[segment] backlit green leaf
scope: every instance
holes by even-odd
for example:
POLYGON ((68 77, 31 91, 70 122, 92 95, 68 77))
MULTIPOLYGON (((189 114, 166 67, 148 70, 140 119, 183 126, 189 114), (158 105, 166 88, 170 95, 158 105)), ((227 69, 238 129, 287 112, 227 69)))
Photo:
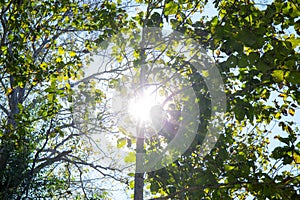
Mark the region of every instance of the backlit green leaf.
POLYGON ((272 73, 272 77, 273 77, 275 82, 282 82, 284 79, 284 71, 282 70, 274 70, 272 73))
POLYGON ((128 154, 124 159, 125 162, 127 163, 131 163, 135 162, 136 158, 136 156, 135 152, 129 152, 128 154))
POLYGON ((176 14, 179 7, 179 6, 176 2, 172 1, 169 1, 165 6, 164 14, 167 15, 169 15, 176 14))

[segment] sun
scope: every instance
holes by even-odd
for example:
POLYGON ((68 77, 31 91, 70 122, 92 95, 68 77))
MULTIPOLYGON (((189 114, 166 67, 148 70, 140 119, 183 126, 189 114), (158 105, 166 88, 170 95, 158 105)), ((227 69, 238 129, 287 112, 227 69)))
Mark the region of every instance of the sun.
POLYGON ((128 109, 129 116, 135 121, 138 122, 150 122, 151 120, 150 115, 150 111, 153 106, 162 104, 164 100, 163 96, 158 94, 158 92, 157 88, 153 86, 154 87, 148 87, 144 90, 142 94, 136 96, 129 100, 128 109))

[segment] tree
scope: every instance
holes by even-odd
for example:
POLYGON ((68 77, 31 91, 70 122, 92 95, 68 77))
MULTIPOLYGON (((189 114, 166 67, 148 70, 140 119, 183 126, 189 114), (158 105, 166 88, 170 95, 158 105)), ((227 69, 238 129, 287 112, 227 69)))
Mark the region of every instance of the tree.
MULTIPOLYGON (((193 137, 195 132, 194 128, 198 126, 197 112, 199 104, 202 112, 200 118, 202 122, 200 126, 205 129, 209 129, 207 123, 207 115, 216 112, 215 108, 211 110, 206 106, 210 103, 217 107, 215 99, 223 100, 213 93, 209 95, 215 96, 214 100, 209 99, 207 90, 214 87, 219 89, 218 80, 212 76, 208 79, 204 77, 213 72, 209 67, 209 60, 201 50, 200 46, 195 44, 184 35, 186 29, 177 27, 186 20, 189 24, 191 21, 185 15, 189 16, 194 11, 201 7, 201 1, 194 1, 186 4, 182 11, 182 18, 178 15, 178 22, 170 19, 178 33, 165 34, 161 28, 150 28, 154 25, 162 26, 163 18, 168 18, 176 13, 180 6, 176 3, 170 2, 151 2, 147 5, 145 13, 141 12, 133 18, 133 22, 139 24, 130 32, 136 32, 141 34, 140 38, 128 32, 123 32, 125 36, 119 35, 113 41, 117 43, 122 44, 118 55, 116 55, 119 62, 125 61, 129 65, 133 63, 127 75, 126 74, 118 81, 117 88, 126 102, 131 97, 129 93, 139 94, 139 91, 135 93, 135 91, 144 88, 140 93, 144 93, 148 86, 155 86, 155 92, 161 92, 160 96, 164 96, 166 100, 164 102, 172 100, 179 108, 182 103, 185 114, 180 117, 181 123, 185 125, 180 127, 181 134, 173 133, 178 142, 173 141, 164 148, 165 142, 171 138, 161 138, 157 127, 153 129, 143 122, 137 124, 138 130, 136 134, 137 139, 134 141, 137 155, 132 161, 136 161, 137 170, 135 174, 134 199, 143 199, 142 191, 143 187, 144 173, 162 168, 163 167, 186 150, 191 153, 196 145, 207 139, 204 131, 194 140, 194 144, 190 147, 191 143, 187 142, 193 137), (126 54, 126 45, 134 49, 133 58, 126 54), (197 67, 199 60, 201 56, 202 67, 203 71, 197 71, 197 67), (184 52, 192 53, 195 58, 187 58, 184 52), (156 10, 165 6, 166 10, 159 14, 156 10), (182 48, 182 45, 189 45, 194 47, 190 49, 182 48), (126 84, 134 88, 128 91, 126 84), (205 87, 205 82, 210 85, 205 87), (155 138, 152 134, 158 134, 155 138), (178 53, 177 47, 181 50, 178 53), (149 140, 147 134, 151 136, 149 140), (198 105, 194 103, 198 101, 198 105)), ((126 144, 126 139, 130 133, 129 120, 125 119, 124 127, 120 127, 126 137, 118 140, 121 148, 126 144)), ((125 108, 126 113, 126 106, 120 106, 125 108)), ((163 102, 161 106, 165 106, 163 102)), ((122 109, 118 111, 122 113, 122 109)))
MULTIPOLYGON (((142 189, 150 198, 163 199, 228 199, 253 197, 257 199, 297 199, 299 195, 299 172, 300 144, 298 138, 299 126, 297 110, 299 106, 299 3, 294 0, 288 1, 276 0, 266 5, 247 0, 213 1, 219 15, 211 18, 200 15, 207 1, 180 0, 176 1, 139 1, 136 6, 137 13, 133 14, 128 6, 126 11, 117 8, 122 4, 95 1, 31 2, 26 1, 2 3, 1 18, 1 95, 0 168, 0 194, 3 199, 40 198, 72 198, 101 199, 106 194, 91 185, 98 181, 86 180, 86 175, 95 171, 102 173, 101 178, 109 178, 128 184, 128 189, 136 191, 134 199, 143 199, 142 189), (181 114, 178 127, 173 136, 161 125, 136 124, 128 115, 128 99, 147 93, 148 89, 164 98, 162 105, 164 116, 157 119, 171 120, 171 112, 166 106, 172 103, 181 114), (108 166, 102 161, 94 162, 95 155, 90 156, 90 150, 96 142, 92 136, 101 131, 126 154, 122 159, 127 167, 116 167, 114 162, 108 166), (92 61, 89 55, 107 52, 104 70, 87 77, 83 73, 83 66, 92 61), (210 56, 217 65, 217 71, 210 71, 210 56), (136 162, 139 170, 123 174, 136 162), (111 97, 121 101, 111 105, 111 97), (110 89, 103 91, 99 83, 110 89), (190 60, 184 51, 192 55, 190 60), (226 109, 216 109, 225 105, 226 109), (87 166, 91 171, 86 173, 87 166)), ((103 160, 112 158, 115 154, 103 153, 103 160)), ((103 139, 99 143, 104 146, 103 139)))
MULTIPOLYGON (((151 184, 151 190, 153 194, 162 195, 156 199, 178 198, 183 199, 205 199, 235 198, 244 199, 248 196, 253 196, 258 199, 295 199, 299 197, 299 158, 298 123, 295 113, 299 105, 298 77, 299 69, 299 24, 299 4, 295 1, 275 1, 265 7, 267 9, 259 9, 255 3, 250 1, 214 1, 219 14, 211 20, 204 22, 200 20, 192 24, 194 28, 190 27, 186 24, 179 24, 175 30, 182 30, 186 33, 194 34, 195 38, 202 42, 206 48, 212 50, 215 59, 219 66, 226 87, 227 103, 226 125, 224 131, 220 132, 220 136, 216 145, 206 157, 199 157, 198 152, 202 149, 202 144, 196 144, 193 151, 185 153, 178 162, 158 171, 148 174, 148 180, 151 184), (269 146, 270 141, 274 143, 273 137, 283 143, 273 148, 269 146), (279 130, 273 127, 280 127, 283 131, 277 135, 272 131, 279 130)), ((174 13, 180 13, 174 5, 174 13)))
MULTIPOLYGON (((87 167, 102 173, 103 177, 111 176, 106 172, 115 169, 100 165, 95 165, 88 157, 89 150, 86 148, 82 139, 83 132, 77 128, 72 117, 73 85, 79 80, 84 57, 100 42, 117 31, 126 22, 121 18, 125 14, 118 4, 107 1, 2 1, 1 5, 1 18, 0 31, 1 35, 0 50, 1 89, 0 110, 1 121, 0 138, 0 199, 57 199, 82 198, 97 199, 102 198, 105 193, 99 188, 92 187, 91 183, 86 180, 85 176, 87 167)), ((98 100, 104 99, 101 95, 98 100)))

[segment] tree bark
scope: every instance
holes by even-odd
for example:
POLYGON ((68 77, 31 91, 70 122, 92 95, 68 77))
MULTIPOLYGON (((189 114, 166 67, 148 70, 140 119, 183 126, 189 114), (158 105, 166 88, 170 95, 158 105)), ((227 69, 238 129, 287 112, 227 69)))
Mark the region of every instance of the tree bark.
MULTIPOLYGON (((144 172, 141 171, 143 163, 143 159, 142 155, 144 152, 144 123, 139 119, 140 121, 138 122, 137 129, 137 133, 136 154, 136 166, 134 191, 134 200, 143 200, 144 177, 144 172)), ((141 61, 140 66, 141 71, 140 72, 140 78, 139 76, 140 81, 141 89, 139 92, 143 95, 144 90, 143 87, 146 82, 145 75, 145 66, 144 66, 146 58, 145 57, 145 49, 143 49, 144 45, 144 28, 143 30, 141 44, 142 49, 140 52, 141 61)))
POLYGON ((141 166, 143 164, 143 160, 140 154, 144 152, 144 137, 141 137, 144 135, 143 130, 144 129, 141 129, 138 135, 136 146, 136 170, 135 177, 134 196, 134 200, 143 200, 143 196, 144 178, 144 173, 142 172, 140 172, 141 166))

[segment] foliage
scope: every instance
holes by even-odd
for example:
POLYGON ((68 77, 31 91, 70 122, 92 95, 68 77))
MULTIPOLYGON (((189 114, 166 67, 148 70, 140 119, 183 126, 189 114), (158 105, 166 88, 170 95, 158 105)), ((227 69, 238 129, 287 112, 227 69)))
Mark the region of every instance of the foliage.
MULTIPOLYGON (((265 5, 249 0, 215 0, 214 5, 217 10, 217 17, 203 16, 203 10, 208 2, 202 0, 150 1, 136 0, 136 13, 132 15, 130 6, 124 12, 119 1, 67 1, 17 1, 1 2, 0 81, 1 85, 0 108, 0 195, 1 199, 62 199, 103 199, 106 194, 92 186, 92 182, 85 180, 87 173, 99 172, 102 176, 122 181, 117 174, 121 172, 109 166, 91 161, 90 150, 82 138, 100 130, 114 133, 107 97, 94 80, 85 79, 82 68, 93 60, 88 55, 111 49, 111 55, 119 64, 107 71, 105 76, 98 80, 102 83, 108 80, 108 85, 129 98, 133 95, 120 83, 131 81, 135 87, 146 84, 166 83, 159 91, 162 97, 170 98, 180 108, 180 101, 171 95, 182 90, 188 85, 192 85, 200 113, 194 124, 200 121, 194 141, 180 158, 162 169, 147 173, 145 181, 144 193, 150 192, 149 197, 160 199, 245 199, 251 197, 258 199, 299 199, 300 180, 299 171, 300 156, 299 127, 300 82, 299 61, 300 8, 298 0, 277 0, 265 5), (203 157, 201 153, 205 147, 203 143, 211 119, 213 97, 205 80, 209 75, 208 71, 197 72, 192 61, 188 62, 184 56, 177 55, 175 50, 182 41, 186 46, 193 44, 185 38, 194 38, 216 62, 224 83, 227 109, 222 119, 225 124, 213 149, 203 157), (163 28, 183 34, 174 40, 163 35, 163 28), (129 59, 125 51, 128 46, 134 50, 129 59), (152 69, 145 67, 146 62, 150 66, 158 63, 160 68, 152 69), (157 27, 156 33, 146 32, 149 27, 157 27), (114 46, 108 46, 105 42, 109 37, 114 46), (180 75, 183 79, 173 79, 174 74, 180 75), (165 43, 157 44, 155 38, 165 43), (134 76, 127 76, 128 69, 134 76)), ((137 161, 133 152, 138 143, 124 127, 120 127, 116 136, 116 148, 131 150, 123 161, 130 164, 137 161)), ((164 144, 169 142, 170 138, 157 136, 147 139, 141 146, 153 155, 162 154, 164 144)), ((130 181, 128 189, 134 189, 134 182, 130 181)), ((192 129, 187 126, 185 134, 191 133, 192 129)), ((190 98, 179 96, 182 101, 190 98)), ((189 106, 188 111, 192 112, 194 108, 189 106)), ((195 51, 195 57, 202 56, 195 51)), ((135 176, 130 172, 129 177, 135 176)))
MULTIPOLYGON (((160 199, 176 198, 185 199, 203 199, 237 198, 242 199, 253 196, 259 199, 294 199, 299 197, 299 150, 298 129, 299 121, 295 118, 299 104, 299 16, 299 4, 295 1, 275 1, 261 9, 252 1, 214 1, 215 5, 218 10, 218 15, 209 20, 193 18, 193 13, 201 10, 201 2, 177 1, 166 1, 161 3, 149 2, 144 2, 148 9, 144 14, 140 14, 135 18, 140 24, 166 26, 171 26, 173 30, 179 31, 196 39, 206 48, 211 51, 216 62, 217 62, 225 84, 227 97, 227 112, 225 117, 226 125, 220 135, 218 142, 209 155, 202 157, 198 155, 201 150, 201 139, 177 161, 165 168, 154 172, 148 173, 147 180, 150 184, 150 191, 160 199), (160 12, 156 12, 155 8, 161 8, 160 12), (281 143, 275 143, 276 139, 281 143), (279 133, 274 132, 280 129, 279 133)), ((198 138, 202 135, 206 125, 198 129, 198 138)), ((195 90, 205 95, 205 90, 195 90)), ((180 64, 180 59, 176 63, 180 64)), ((208 116, 204 116, 204 121, 208 116)))
POLYGON ((82 132, 75 127, 72 119, 73 83, 81 77, 81 70, 85 56, 100 42, 110 35, 116 32, 123 22, 119 16, 123 14, 123 10, 118 8, 116 4, 108 1, 1 1, 0 48, 0 80, 1 84, 0 111, 1 120, 0 127, 0 199, 52 199, 71 198, 78 199, 83 198, 100 199, 104 193, 92 187, 90 183, 86 182, 84 176, 87 166, 99 171, 108 169, 101 166, 95 167, 87 157, 89 151, 85 147, 81 138, 82 132))

